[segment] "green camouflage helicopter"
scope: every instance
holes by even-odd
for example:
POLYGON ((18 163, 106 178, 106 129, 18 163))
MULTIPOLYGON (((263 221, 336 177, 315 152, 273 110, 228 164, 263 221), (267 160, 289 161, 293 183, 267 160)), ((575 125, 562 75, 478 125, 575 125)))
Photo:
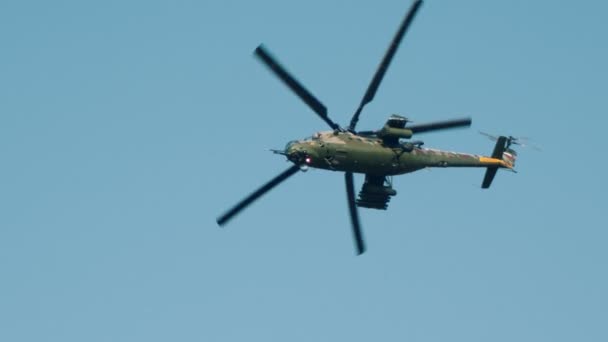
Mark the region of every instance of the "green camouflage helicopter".
POLYGON ((217 223, 222 226, 257 199, 299 171, 306 171, 309 167, 327 170, 344 172, 348 204, 357 254, 362 254, 365 249, 357 207, 386 210, 392 196, 396 196, 396 192, 392 187, 392 176, 404 174, 431 167, 480 167, 487 168, 482 184, 482 188, 489 188, 499 167, 513 171, 517 155, 510 145, 519 143, 516 138, 503 136, 497 137, 487 135, 497 141, 491 156, 484 156, 423 148, 423 141, 401 140, 409 139, 416 134, 445 129, 470 126, 471 119, 467 118, 413 125, 408 125, 409 119, 393 114, 379 131, 355 131, 360 114, 364 106, 372 101, 387 69, 405 33, 421 5, 423 0, 416 0, 411 5, 365 93, 347 128, 343 128, 329 118, 326 107, 310 92, 302 85, 261 45, 257 47, 254 53, 266 66, 333 129, 316 133, 311 138, 288 142, 283 150, 273 150, 274 153, 284 155, 293 165, 271 180, 237 204, 217 219, 217 223), (353 173, 365 174, 365 181, 356 199, 355 197, 353 173))

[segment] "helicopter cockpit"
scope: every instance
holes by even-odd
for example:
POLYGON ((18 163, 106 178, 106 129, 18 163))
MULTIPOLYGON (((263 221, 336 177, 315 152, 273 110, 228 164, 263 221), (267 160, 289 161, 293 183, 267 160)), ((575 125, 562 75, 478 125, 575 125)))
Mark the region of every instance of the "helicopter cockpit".
POLYGON ((321 134, 322 133, 318 132, 316 133, 315 133, 311 136, 307 137, 303 139, 289 141, 286 145, 284 150, 287 151, 288 151, 290 147, 291 147, 295 144, 300 143, 314 141, 319 141, 321 138, 321 134))
POLYGON ((298 140, 292 140, 288 142, 285 146, 284 151, 288 152, 290 148, 295 144, 299 142, 298 140))
POLYGON ((322 133, 319 132, 315 133, 311 136, 305 138, 303 141, 316 141, 320 140, 321 136, 321 134, 322 133))

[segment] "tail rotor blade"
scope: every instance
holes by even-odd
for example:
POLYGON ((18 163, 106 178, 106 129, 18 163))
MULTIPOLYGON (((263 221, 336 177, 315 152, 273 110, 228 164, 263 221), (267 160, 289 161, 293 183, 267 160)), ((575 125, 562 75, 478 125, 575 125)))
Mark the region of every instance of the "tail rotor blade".
POLYGON ((524 143, 520 142, 516 143, 522 147, 528 147, 540 152, 542 151, 542 149, 541 147, 537 145, 531 144, 528 142, 524 143))
MULTIPOLYGON (((540 146, 530 143, 531 138, 525 137, 518 137, 510 136, 506 138, 508 138, 508 142, 509 146, 511 144, 518 145, 522 147, 528 147, 533 149, 537 151, 542 151, 542 148, 540 146)), ((481 131, 479 131, 480 134, 485 136, 489 139, 493 141, 497 141, 500 137, 481 131)))
POLYGON ((480 134, 485 136, 489 139, 493 141, 495 141, 499 138, 496 136, 482 131, 478 131, 479 133, 480 134))
POLYGON ((372 101, 379 86, 400 44, 405 33, 409 27, 422 3, 422 0, 415 0, 408 11, 401 24, 382 60, 364 95, 360 104, 352 118, 349 126, 349 130, 353 131, 355 128, 359 118, 359 116, 364 106, 368 103, 372 101))
POLYGON ((359 255, 365 252, 365 246, 362 234, 357 207, 356 206, 355 201, 354 184, 353 175, 350 171, 345 173, 345 178, 347 194, 347 198, 351 220, 354 237, 358 256, 359 255))
POLYGON ((300 170, 300 165, 293 165, 252 193, 221 216, 217 218, 217 222, 220 226, 224 225, 236 215, 260 197, 275 187, 300 170))
POLYGON ((255 56, 259 58, 268 68, 272 70, 277 77, 286 85, 316 113, 334 130, 341 128, 327 116, 327 108, 309 91, 292 76, 271 54, 267 51, 263 45, 259 45, 254 52, 255 56))
POLYGON ((520 146, 526 148, 531 148, 537 151, 542 151, 542 148, 539 146, 530 142, 531 138, 525 137, 511 137, 512 143, 520 146))

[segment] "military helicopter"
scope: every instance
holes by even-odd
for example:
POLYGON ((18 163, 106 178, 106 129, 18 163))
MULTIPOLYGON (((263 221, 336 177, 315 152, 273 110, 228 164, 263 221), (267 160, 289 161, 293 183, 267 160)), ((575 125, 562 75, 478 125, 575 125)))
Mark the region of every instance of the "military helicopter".
POLYGON ((372 101, 388 67, 404 35, 422 4, 423 0, 415 0, 409 8, 349 124, 345 129, 329 118, 326 107, 276 60, 263 45, 257 47, 253 54, 261 61, 327 124, 332 130, 319 132, 306 139, 290 141, 283 150, 273 150, 274 153, 285 156, 293 165, 252 193, 218 218, 217 222, 221 227, 257 199, 299 171, 305 171, 310 168, 344 172, 348 205, 357 254, 361 254, 366 250, 359 218, 358 207, 386 210, 391 197, 397 194, 392 185, 392 176, 404 174, 431 167, 482 167, 487 169, 482 184, 482 188, 489 188, 499 168, 513 170, 517 154, 510 146, 519 142, 513 137, 489 136, 497 141, 491 157, 424 148, 421 140, 408 140, 417 134, 446 129, 471 126, 471 118, 465 118, 412 125, 407 124, 411 121, 401 115, 391 115, 381 129, 372 131, 356 131, 356 126, 364 106, 372 101), (356 199, 355 194, 353 173, 365 174, 365 181, 356 199))

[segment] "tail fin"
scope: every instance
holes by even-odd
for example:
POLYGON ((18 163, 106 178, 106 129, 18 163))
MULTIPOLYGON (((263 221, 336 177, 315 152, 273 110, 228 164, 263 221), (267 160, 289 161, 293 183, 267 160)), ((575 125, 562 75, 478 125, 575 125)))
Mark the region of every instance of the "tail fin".
MULTIPOLYGON (((503 159, 503 154, 507 148, 507 137, 500 136, 497 140, 494 150, 492 154, 492 158, 499 159, 503 159)), ((492 166, 487 168, 482 184, 483 189, 489 188, 496 174, 498 167, 496 166, 492 166)))

